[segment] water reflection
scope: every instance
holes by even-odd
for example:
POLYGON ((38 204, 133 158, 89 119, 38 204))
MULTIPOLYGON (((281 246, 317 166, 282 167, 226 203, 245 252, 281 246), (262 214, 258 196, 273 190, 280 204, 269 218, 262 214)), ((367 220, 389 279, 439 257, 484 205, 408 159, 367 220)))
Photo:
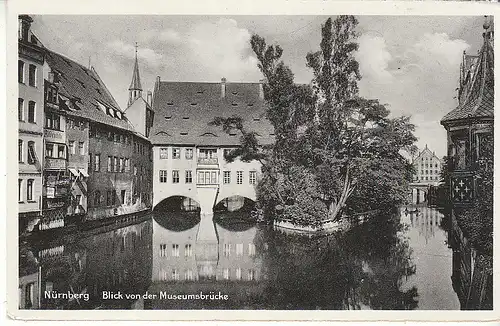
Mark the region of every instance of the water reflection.
POLYGON ((379 216, 346 232, 311 238, 278 232, 270 227, 249 223, 242 214, 231 213, 217 214, 214 219, 201 219, 197 213, 157 213, 141 223, 107 230, 97 230, 64 238, 48 244, 22 244, 19 297, 21 308, 64 309, 94 309, 289 309, 455 309, 450 274, 442 271, 451 269, 451 253, 445 242, 446 232, 441 228, 443 215, 433 210, 420 209, 418 214, 395 213, 379 216), (106 291, 137 294, 156 294, 157 297, 110 300, 102 298, 106 291), (45 291, 78 294, 79 299, 45 298, 45 291), (195 298, 201 293, 208 295, 208 299, 195 298), (219 293, 228 299, 215 299, 219 293), (172 295, 187 295, 174 300, 172 295))

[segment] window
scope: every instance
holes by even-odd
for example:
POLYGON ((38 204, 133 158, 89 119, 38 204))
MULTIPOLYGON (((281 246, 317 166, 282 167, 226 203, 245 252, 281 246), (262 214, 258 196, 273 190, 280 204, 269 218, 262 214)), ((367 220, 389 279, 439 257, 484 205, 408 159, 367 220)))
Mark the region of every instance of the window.
POLYGON ((172 256, 177 257, 179 257, 179 245, 177 244, 173 244, 172 247, 172 256))
POLYGON ((250 171, 249 174, 249 184, 253 185, 256 184, 256 171, 250 171))
POLYGON ((231 256, 230 255, 231 249, 231 244, 226 244, 228 243, 224 244, 223 251, 223 255, 227 257, 231 256))
POLYGON ((25 308, 27 308, 28 309, 33 307, 34 301, 34 294, 35 290, 34 287, 35 283, 30 283, 26 285, 25 292, 25 308))
POLYGON ((114 190, 110 191, 112 192, 112 205, 115 205, 116 203, 116 198, 117 200, 116 191, 114 190))
POLYGON ((243 182, 243 171, 237 171, 237 184, 242 184, 243 182))
POLYGON ((124 159, 125 168, 125 172, 130 172, 130 170, 129 159, 127 158, 124 159))
POLYGON ((38 86, 36 84, 36 73, 37 69, 35 65, 31 64, 29 66, 29 85, 34 87, 38 86))
POLYGON ((124 164, 124 160, 125 159, 121 158, 119 160, 119 172, 124 172, 124 168, 125 168, 124 164))
POLYGON ((46 113, 45 116, 45 128, 57 130, 60 130, 60 117, 58 114, 52 113, 46 113))
POLYGON ((24 100, 22 98, 18 98, 18 120, 20 121, 24 121, 24 100))
POLYGON ((193 273, 192 269, 188 269, 187 271, 186 269, 185 276, 185 280, 191 280, 189 281, 193 280, 193 273))
POLYGON ((112 172, 113 169, 112 164, 112 157, 110 156, 108 156, 107 161, 107 172, 112 172))
POLYGON ((99 192, 98 190, 94 192, 94 206, 99 206, 101 203, 101 197, 100 190, 99 192))
POLYGON ((100 154, 95 154, 94 167, 94 171, 98 172, 99 170, 100 172, 100 154))
POLYGON ((173 148, 172 151, 172 155, 173 159, 180 159, 180 148, 173 148))
POLYGON ((113 157, 113 170, 114 172, 118 172, 119 170, 118 161, 118 157, 113 157))
POLYGON ((241 242, 240 244, 236 244, 236 256, 242 256, 243 254, 243 245, 241 242))
POLYGON ((226 184, 230 184, 231 178, 230 179, 231 175, 231 172, 229 171, 224 171, 223 174, 223 183, 226 184))
POLYGON ((18 140, 18 160, 20 163, 24 162, 24 157, 23 140, 18 140))
POLYGON ((134 175, 137 175, 137 167, 138 166, 134 165, 133 172, 134 175))
POLYGON ((249 256, 255 256, 255 245, 253 243, 249 243, 248 246, 248 252, 249 256))
POLYGON ((168 148, 160 148, 160 159, 167 159, 168 157, 168 148))
POLYGON ((58 158, 62 158, 64 159, 66 158, 65 151, 65 145, 58 145, 58 158))
POLYGON ((27 201, 33 201, 33 189, 34 179, 28 179, 27 182, 27 201))
POLYGON ((192 171, 190 170, 186 170, 185 173, 185 183, 188 184, 192 183, 192 171))
POLYGON ((112 200, 112 192, 113 192, 112 190, 108 190, 106 194, 107 195, 106 198, 106 204, 107 206, 111 206, 112 200))
POLYGON ((241 280, 241 277, 242 273, 241 268, 237 268, 236 271, 236 278, 237 280, 241 280))
POLYGON ((75 141, 69 141, 69 146, 68 144, 69 148, 70 154, 74 155, 75 153, 75 141))
POLYGON ((198 184, 203 184, 205 183, 204 172, 202 171, 198 171, 198 184))
POLYGON ((52 144, 46 144, 45 152, 45 156, 48 157, 54 157, 54 153, 53 155, 54 149, 54 145, 52 144))
POLYGON ((185 252, 184 250, 185 257, 191 257, 192 255, 192 245, 190 244, 186 244, 185 247, 185 252))
POLYGON ((248 281, 252 281, 255 280, 255 270, 251 269, 249 269, 248 272, 248 281))
POLYGON ((25 65, 23 61, 19 60, 18 61, 18 82, 20 83, 24 83, 24 67, 25 65))
POLYGON ((166 257, 167 255, 167 245, 165 244, 160 244, 160 248, 159 253, 160 257, 166 257))
POLYGON ((172 279, 175 280, 179 280, 179 276, 180 276, 177 270, 178 269, 173 269, 172 272, 172 279))
POLYGON ((121 190, 120 197, 121 201, 121 204, 125 204, 126 192, 126 190, 121 190))
POLYGON ((35 142, 33 141, 29 141, 28 144, 28 164, 35 164, 36 160, 35 147, 35 142))
POLYGON ((192 159, 193 159, 193 149, 191 148, 186 148, 185 151, 185 158, 189 160, 192 159))
POLYGON ((225 148, 227 149, 223 149, 223 153, 225 160, 229 154, 232 150, 233 149, 229 149, 225 148))
POLYGON ((18 201, 21 202, 23 201, 22 194, 22 179, 18 179, 18 201))
MULTIPOLYGON (((36 103, 33 101, 29 101, 28 106, 28 122, 33 123, 35 123, 35 109, 36 103)), ((59 130, 59 124, 57 124, 57 128, 53 128, 59 130)))
POLYGON ((226 267, 223 271, 223 276, 224 280, 229 280, 230 270, 227 268, 226 267))
POLYGON ((85 155, 85 153, 84 142, 79 142, 79 154, 81 155, 85 155))
POLYGON ((167 181, 167 170, 160 170, 159 173, 160 173, 159 177, 160 181, 160 183, 166 183, 167 181))
POLYGON ((177 170, 173 170, 172 173, 172 179, 173 177, 172 183, 179 183, 179 171, 177 170))

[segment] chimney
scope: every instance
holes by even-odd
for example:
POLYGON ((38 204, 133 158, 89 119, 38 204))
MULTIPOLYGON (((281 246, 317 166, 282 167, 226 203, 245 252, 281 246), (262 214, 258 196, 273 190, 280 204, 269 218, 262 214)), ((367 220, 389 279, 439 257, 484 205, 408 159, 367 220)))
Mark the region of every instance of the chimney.
POLYGON ((152 93, 151 91, 147 91, 147 102, 149 106, 152 106, 152 93))
POLYGON ((34 20, 28 15, 19 15, 18 19, 19 27, 19 32, 18 39, 28 43, 29 40, 29 33, 32 21, 34 20))
POLYGON ((226 94, 226 78, 223 77, 221 80, 221 98, 225 98, 226 94))
POLYGON ((259 79, 259 97, 262 101, 264 98, 264 94, 263 85, 266 81, 265 79, 261 79, 260 81, 259 79))

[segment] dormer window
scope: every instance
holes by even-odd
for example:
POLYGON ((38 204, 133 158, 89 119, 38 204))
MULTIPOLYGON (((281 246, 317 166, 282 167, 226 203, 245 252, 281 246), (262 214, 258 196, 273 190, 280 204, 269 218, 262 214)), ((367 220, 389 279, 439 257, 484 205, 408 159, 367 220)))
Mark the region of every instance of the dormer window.
POLYGON ((168 106, 172 106, 173 104, 173 102, 167 102, 166 105, 168 106))
POLYGON ((260 121, 260 118, 258 117, 254 117, 253 120, 256 121, 260 121))
POLYGON ((205 92, 203 90, 199 90, 198 92, 197 90, 197 94, 202 94, 205 92))
POLYGON ((116 110, 116 114, 117 118, 122 119, 122 115, 121 112, 117 111, 116 110))
POLYGON ((75 80, 80 84, 82 88, 86 88, 85 84, 81 81, 78 79, 75 80))
POLYGON ((238 104, 234 102, 233 101, 232 106, 238 106, 238 104))
POLYGON ((165 116, 165 120, 170 121, 172 118, 172 116, 165 116))
POLYGON ((236 136, 236 132, 230 132, 229 135, 232 136, 236 136))
POLYGON ((189 117, 183 117, 184 120, 189 120, 189 117))
POLYGON ((188 132, 180 132, 181 135, 188 135, 188 132))
POLYGON ((101 89, 95 88, 95 90, 96 90, 98 94, 102 95, 101 91, 99 90, 101 89))
POLYGON ((254 105, 253 103, 248 103, 247 105, 250 107, 254 105))
POLYGON ((233 95, 237 95, 239 93, 237 91, 233 91, 232 93, 233 95))
POLYGON ((191 106, 195 106, 198 104, 196 102, 192 102, 191 105, 191 106))

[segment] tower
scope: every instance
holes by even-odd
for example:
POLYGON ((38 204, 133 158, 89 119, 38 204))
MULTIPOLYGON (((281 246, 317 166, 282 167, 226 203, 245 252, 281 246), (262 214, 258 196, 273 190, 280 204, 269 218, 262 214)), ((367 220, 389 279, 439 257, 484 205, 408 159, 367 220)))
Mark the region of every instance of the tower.
POLYGON ((140 80, 140 76, 139 71, 137 55, 137 50, 138 46, 136 41, 135 50, 135 60, 132 79, 129 88, 129 98, 127 106, 130 106, 134 101, 136 99, 142 96, 142 88, 140 80))

